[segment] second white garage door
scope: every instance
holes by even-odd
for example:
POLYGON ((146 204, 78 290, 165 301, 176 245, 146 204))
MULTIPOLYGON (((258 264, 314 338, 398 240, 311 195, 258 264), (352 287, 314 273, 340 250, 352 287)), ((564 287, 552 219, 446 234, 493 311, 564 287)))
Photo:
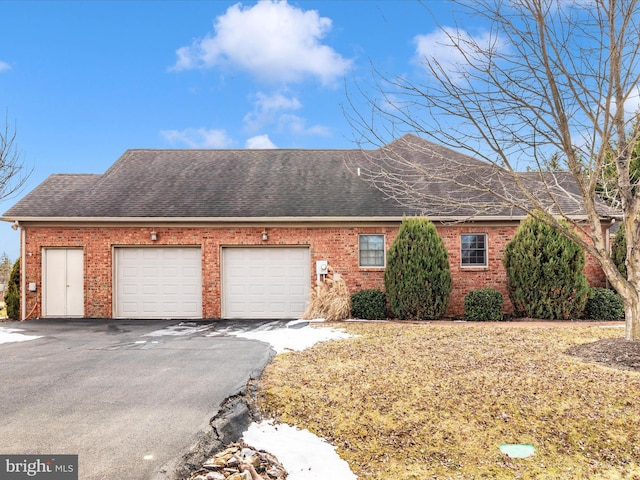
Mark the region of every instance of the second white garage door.
POLYGON ((177 248, 154 248, 119 248, 115 249, 116 267, 116 309, 115 316, 119 318, 202 318, 202 312, 201 249, 192 247, 177 248))
POLYGON ((281 318, 299 318, 304 311, 309 297, 310 283, 310 256, 308 248, 289 247, 285 248, 241 248, 230 247, 222 249, 222 317, 227 318, 264 319, 281 318))

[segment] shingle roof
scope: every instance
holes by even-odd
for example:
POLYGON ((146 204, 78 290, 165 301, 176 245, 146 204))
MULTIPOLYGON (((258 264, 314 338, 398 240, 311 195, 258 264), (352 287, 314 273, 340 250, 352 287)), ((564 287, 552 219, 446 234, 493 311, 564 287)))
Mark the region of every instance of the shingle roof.
POLYGON ((382 193, 349 170, 345 163, 345 151, 337 150, 128 150, 103 175, 52 175, 8 211, 4 217, 202 217, 210 218, 239 217, 349 217, 400 216, 413 212, 386 198, 382 193))
POLYGON ((464 173, 488 179, 497 172, 488 164, 410 135, 377 150, 128 150, 102 175, 52 175, 5 213, 5 219, 52 218, 223 218, 308 218, 354 217, 358 218, 389 217, 398 218, 404 215, 426 214, 434 217, 470 215, 470 205, 483 202, 496 208, 486 210, 485 215, 508 217, 523 215, 521 211, 498 205, 494 196, 485 192, 470 192, 455 185, 444 177, 441 181, 416 179, 434 197, 452 195, 469 202, 449 211, 435 202, 426 205, 424 200, 413 205, 406 199, 394 199, 374 186, 365 173, 372 157, 380 157, 395 151, 421 161, 425 169, 433 169, 444 163, 457 166, 448 173, 455 176, 461 173, 460 165, 464 165, 464 173), (361 164, 364 175, 357 174, 361 164))

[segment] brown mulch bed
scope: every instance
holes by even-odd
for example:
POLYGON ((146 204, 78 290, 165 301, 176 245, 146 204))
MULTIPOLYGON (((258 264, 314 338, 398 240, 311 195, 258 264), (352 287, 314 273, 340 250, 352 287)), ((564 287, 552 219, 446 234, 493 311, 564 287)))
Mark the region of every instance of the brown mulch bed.
POLYGON ((628 341, 623 338, 607 338, 591 343, 580 345, 573 347, 566 352, 567 354, 578 357, 584 361, 599 363, 614 368, 625 370, 640 371, 640 341, 628 341))

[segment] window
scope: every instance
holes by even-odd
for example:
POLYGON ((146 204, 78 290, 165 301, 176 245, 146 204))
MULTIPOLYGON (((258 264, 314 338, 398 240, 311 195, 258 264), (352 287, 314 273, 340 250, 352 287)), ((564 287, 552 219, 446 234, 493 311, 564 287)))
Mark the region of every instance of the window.
POLYGON ((461 237, 461 263, 463 267, 482 267, 487 266, 487 238, 486 234, 463 234, 461 237))
POLYGON ((384 235, 359 235, 359 267, 384 267, 385 263, 384 238, 384 235))

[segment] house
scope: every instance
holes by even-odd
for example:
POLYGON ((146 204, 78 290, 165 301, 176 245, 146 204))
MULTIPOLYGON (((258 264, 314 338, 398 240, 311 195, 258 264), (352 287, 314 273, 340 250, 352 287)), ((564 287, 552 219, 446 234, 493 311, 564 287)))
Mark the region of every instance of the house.
MULTIPOLYGON (((505 244, 512 236, 525 212, 496 205, 473 214, 465 206, 448 209, 434 204, 400 202, 375 186, 377 176, 367 167, 372 156, 387 154, 409 147, 429 168, 456 160, 456 167, 484 178, 492 176, 486 164, 409 134, 379 150, 128 150, 103 174, 53 174, 5 213, 3 219, 21 228, 22 288, 22 317, 157 318, 297 318, 303 311, 322 260, 328 262, 345 280, 351 292, 367 288, 382 288, 386 253, 395 238, 403 216, 427 215, 435 224, 449 252, 453 287, 448 316, 462 315, 464 295, 472 289, 490 285, 504 293, 507 312, 511 308, 507 297, 505 272, 501 261, 505 244)), ((492 205, 492 197, 463 191, 444 180, 424 187, 443 195, 454 190, 470 198, 468 204, 492 205)), ((605 286, 606 278, 594 260, 589 258, 585 270, 591 286, 605 286)), ((567 206, 576 199, 567 194, 567 206)))

